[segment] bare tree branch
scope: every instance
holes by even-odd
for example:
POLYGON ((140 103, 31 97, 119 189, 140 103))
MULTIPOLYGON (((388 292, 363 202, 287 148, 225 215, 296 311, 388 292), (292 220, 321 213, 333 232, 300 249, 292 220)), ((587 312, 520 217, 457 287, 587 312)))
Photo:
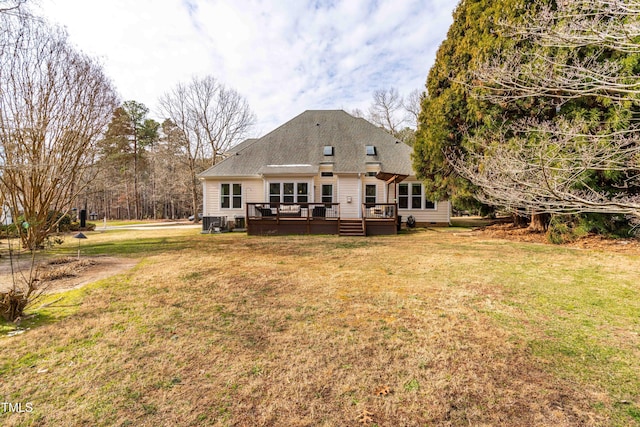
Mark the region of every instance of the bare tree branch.
POLYGON ((0 184, 15 218, 22 212, 27 228, 20 227, 23 244, 30 249, 36 249, 56 226, 48 216, 50 211, 67 211, 73 198, 87 185, 78 179, 90 165, 96 141, 108 122, 116 101, 115 91, 99 65, 92 59, 78 52, 70 45, 64 32, 37 21, 19 21, 15 18, 9 30, 1 33, 0 50, 0 184))
POLYGON ((398 134, 405 119, 398 117, 398 113, 403 107, 403 99, 400 95, 397 89, 393 88, 383 89, 375 90, 373 94, 373 100, 369 110, 369 119, 372 123, 385 129, 394 136, 398 134))
POLYGON ((574 48, 590 46, 597 46, 621 52, 632 53, 640 52, 637 39, 640 35, 640 26, 638 21, 640 16, 640 1, 634 0, 557 0, 555 8, 550 4, 542 6, 540 12, 536 15, 536 19, 524 28, 513 26, 507 23, 502 23, 509 35, 535 40, 539 45, 549 47, 574 48))
MULTIPOLYGON (((245 138, 255 121, 255 117, 248 105, 247 100, 234 90, 226 88, 211 76, 201 78, 194 78, 187 84, 180 83, 174 89, 162 96, 159 102, 162 112, 177 128, 181 134, 178 139, 187 158, 191 184, 190 188, 194 209, 196 209, 200 184, 195 176, 203 170, 203 163, 206 158, 210 158, 210 164, 215 164, 230 147, 245 138)), ((195 211, 193 216, 197 222, 197 216, 195 211)))
POLYGON ((4 14, 16 16, 26 13, 24 5, 26 4, 27 0, 0 0, 0 14, 4 14))
POLYGON ((506 118, 502 126, 493 131, 480 132, 469 137, 470 153, 463 157, 453 151, 445 154, 458 173, 482 189, 477 198, 484 202, 517 210, 528 209, 538 212, 569 214, 588 212, 628 215, 640 221, 640 129, 635 112, 640 102, 640 76, 633 73, 613 52, 623 55, 640 53, 640 2, 636 0, 557 0, 555 8, 545 6, 523 26, 502 25, 506 35, 520 39, 524 47, 500 55, 479 67, 469 88, 473 96, 506 107, 517 101, 534 102, 547 99, 550 104, 543 119, 530 119, 511 122, 506 118), (606 104, 609 119, 586 119, 578 115, 569 119, 560 114, 563 105, 574 100, 589 101, 603 109, 606 104), (594 184, 594 176, 611 183, 606 191, 594 184))
POLYGON ((405 99, 403 103, 404 108, 410 116, 411 124, 413 128, 417 128, 418 121, 421 110, 421 103, 424 96, 424 92, 417 89, 414 89, 405 99))
POLYGON ((627 131, 607 134, 583 134, 582 124, 561 119, 554 123, 531 120, 521 121, 494 134, 498 138, 489 140, 482 136, 470 138, 474 148, 465 159, 449 152, 449 159, 458 173, 468 178, 483 191, 477 195, 482 202, 518 210, 523 209, 549 213, 570 214, 587 212, 606 213, 640 216, 640 196, 624 192, 613 194, 595 189, 591 186, 588 172, 619 173, 624 176, 623 185, 629 187, 640 186, 640 146, 635 135, 640 129, 636 127, 627 131), (520 137, 508 138, 504 136, 515 129, 521 129, 520 137))

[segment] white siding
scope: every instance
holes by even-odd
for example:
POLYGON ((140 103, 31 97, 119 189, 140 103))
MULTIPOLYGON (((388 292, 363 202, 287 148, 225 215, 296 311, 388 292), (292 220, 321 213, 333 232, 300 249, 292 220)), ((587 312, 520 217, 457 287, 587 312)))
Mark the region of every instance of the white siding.
POLYGON ((412 215, 418 223, 431 223, 448 224, 450 221, 450 206, 449 201, 436 202, 436 209, 423 209, 419 210, 413 209, 399 209, 399 213, 402 217, 402 222, 406 223, 407 216, 412 215))
MULTIPOLYGON (((402 222, 406 224, 407 217, 411 215, 414 217, 417 223, 422 223, 428 225, 431 223, 446 224, 450 223, 450 205, 449 201, 438 201, 436 204, 435 209, 399 209, 398 214, 402 216, 402 222)), ((420 183, 413 177, 409 178, 401 183, 408 184, 420 183)), ((392 192, 396 192, 393 188, 392 192)))
POLYGON ((262 202, 266 200, 264 194, 264 185, 262 179, 236 179, 214 180, 208 179, 203 182, 203 189, 205 205, 203 211, 203 216, 225 216, 231 219, 235 216, 244 216, 246 213, 246 203, 255 202, 262 202), (238 183, 242 184, 242 208, 238 209, 222 209, 220 199, 220 185, 223 183, 238 183))
POLYGON ((333 201, 336 202, 337 200, 338 189, 336 177, 335 176, 331 177, 316 177, 313 184, 314 188, 314 203, 322 203, 322 184, 331 184, 333 187, 333 201))
POLYGON ((337 202, 340 203, 340 214, 341 218, 357 218, 361 217, 361 203, 360 192, 361 180, 356 176, 338 176, 337 195, 337 202), (351 203, 348 202, 348 198, 351 198, 351 203))

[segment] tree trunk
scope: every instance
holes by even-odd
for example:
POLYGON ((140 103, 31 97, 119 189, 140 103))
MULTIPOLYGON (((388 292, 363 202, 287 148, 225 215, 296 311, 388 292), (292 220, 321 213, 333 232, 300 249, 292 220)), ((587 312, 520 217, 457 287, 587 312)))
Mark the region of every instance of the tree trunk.
POLYGON ((546 232, 548 228, 551 219, 551 215, 547 213, 540 213, 532 212, 531 217, 531 221, 529 226, 529 230, 533 232, 546 232))
POLYGON ((513 213, 512 216, 513 226, 517 228, 522 228, 526 227, 529 223, 528 219, 526 216, 520 215, 517 213, 513 213))
POLYGON ((128 184, 125 180, 125 189, 126 199, 127 219, 130 220, 131 220, 131 208, 130 204, 129 191, 128 184))
MULTIPOLYGON (((138 220, 140 219, 140 205, 138 189, 138 172, 137 149, 137 139, 134 135, 134 176, 133 185, 134 205, 134 209, 135 219, 138 220)), ((135 127, 134 132, 135 134, 135 127)))
POLYGON ((194 183, 192 186, 192 200, 194 215, 194 223, 199 223, 198 210, 197 189, 197 184, 194 183))

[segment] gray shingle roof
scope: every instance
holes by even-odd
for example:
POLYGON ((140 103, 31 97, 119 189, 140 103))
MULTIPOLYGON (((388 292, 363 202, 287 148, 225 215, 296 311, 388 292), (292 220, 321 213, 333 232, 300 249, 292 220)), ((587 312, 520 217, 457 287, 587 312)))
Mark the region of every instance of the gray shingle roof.
POLYGON ((226 153, 227 155, 232 154, 234 154, 239 151, 245 148, 254 143, 258 139, 254 138, 249 138, 235 145, 227 150, 226 153))
POLYGON ((380 163, 382 172, 407 175, 413 174, 411 163, 411 148, 381 129, 362 118, 356 118, 341 110, 308 110, 282 125, 263 137, 249 143, 241 143, 239 149, 233 151, 232 155, 200 174, 202 178, 210 177, 259 176, 269 170, 294 171, 300 173, 307 170, 309 174, 316 174, 321 163, 333 163, 333 173, 365 173, 367 163, 380 163), (323 156, 323 146, 334 146, 334 156, 323 156), (367 156, 365 150, 366 145, 376 146, 376 156, 367 156))

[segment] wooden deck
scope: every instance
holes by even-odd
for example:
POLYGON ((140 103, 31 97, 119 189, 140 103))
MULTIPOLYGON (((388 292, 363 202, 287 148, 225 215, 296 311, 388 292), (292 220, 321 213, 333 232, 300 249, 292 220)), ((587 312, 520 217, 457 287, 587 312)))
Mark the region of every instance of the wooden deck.
POLYGON ((248 203, 246 221, 248 235, 294 235, 317 234, 329 234, 349 236, 364 236, 397 234, 397 204, 368 204, 362 206, 363 218, 341 218, 339 204, 335 203, 265 203, 248 203))

